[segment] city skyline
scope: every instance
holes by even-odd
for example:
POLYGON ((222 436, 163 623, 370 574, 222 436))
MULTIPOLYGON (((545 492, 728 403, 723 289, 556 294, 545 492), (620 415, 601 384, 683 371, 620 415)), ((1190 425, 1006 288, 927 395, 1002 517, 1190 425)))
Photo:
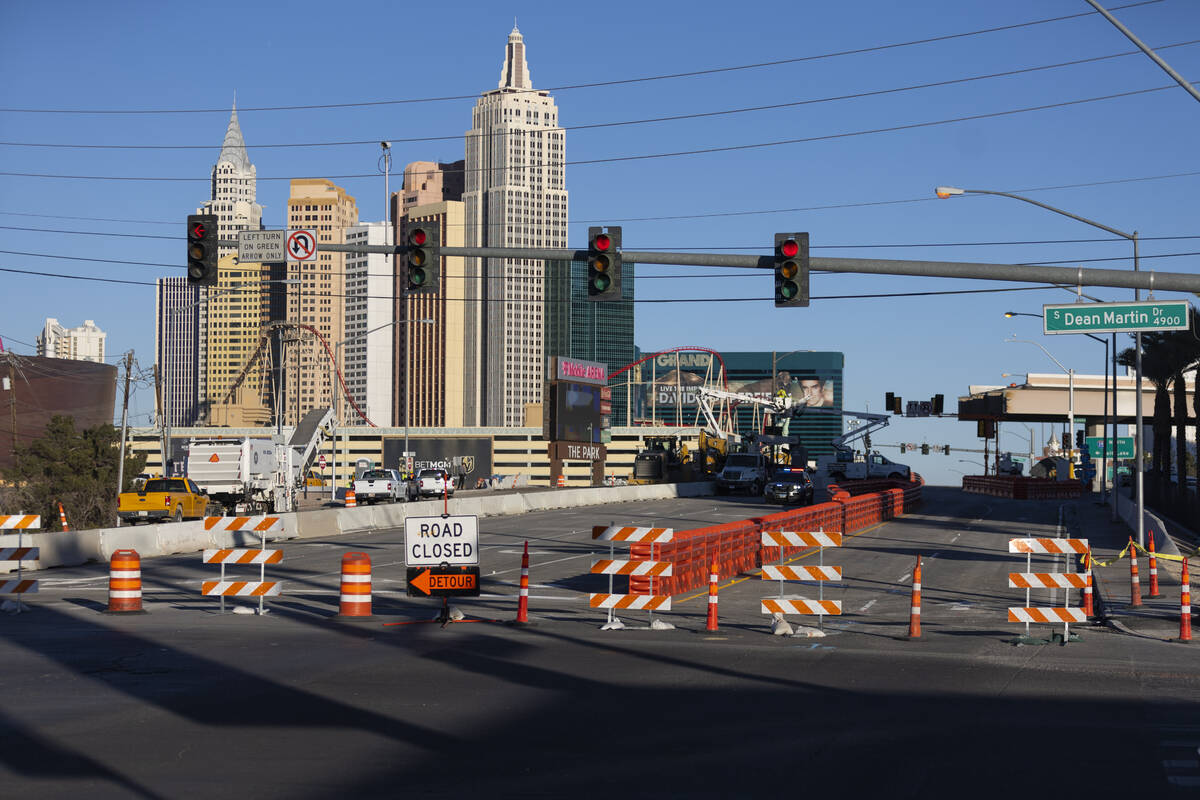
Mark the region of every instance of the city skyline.
MULTIPOLYGON (((146 366, 152 349, 153 279, 164 267, 70 261, 88 257, 181 266, 180 227, 208 176, 235 92, 268 228, 283 227, 287 180, 296 175, 326 176, 373 209, 383 200, 377 141, 393 139, 397 164, 461 159, 465 113, 497 71, 495 43, 512 27, 512 11, 537 55, 532 70, 571 124, 569 245, 582 247, 588 224, 623 224, 626 248, 767 253, 775 231, 810 230, 814 255, 1009 263, 1051 262, 1130 269, 1129 243, 1004 197, 933 198, 932 187, 947 184, 1025 194, 1117 228, 1140 231, 1142 270, 1196 272, 1191 238, 1197 176, 1192 153, 1198 105, 1089 6, 1065 0, 990 6, 936 2, 912 11, 873 1, 856 10, 765 3, 745 15, 720 14, 715 3, 690 8, 693 31, 684 38, 671 11, 616 3, 612 12, 636 13, 640 24, 621 31, 622 59, 578 43, 595 25, 588 15, 522 3, 509 11, 468 4, 450 31, 432 9, 417 9, 404 18, 406 28, 439 32, 405 39, 413 62, 438 66, 415 80, 381 74, 391 38, 361 25, 364 6, 331 23, 331 30, 359 37, 343 68, 294 80, 287 57, 302 38, 302 3, 286 16, 239 8, 239 19, 262 36, 248 44, 183 28, 176 9, 143 10, 143 36, 121 29, 121 16, 82 7, 48 25, 44 9, 17 7, 4 34, 5 64, 31 78, 0 89, 0 107, 10 109, 213 109, 210 113, 141 115, 2 113, 9 141, 35 144, 185 146, 196 150, 0 147, 2 172, 123 178, 119 180, 0 176, 6 259, 5 281, 21 301, 0 327, 7 348, 28 352, 43 318, 94 319, 109 333, 109 358, 132 348, 146 366), (36 48, 77 53, 98 71, 84 90, 64 66, 37 56, 36 48), (282 111, 261 108, 436 98, 436 102, 282 111), (169 54, 203 54, 206 76, 198 80, 169 54), (260 51, 251 68, 243 57, 249 45, 260 51), (358 145, 275 146, 359 141, 358 145)), ((1000 373, 1042 372, 1054 367, 1036 348, 1004 343, 1006 337, 1037 335, 1037 320, 1003 318, 1006 309, 1036 313, 1042 303, 1071 302, 1062 290, 979 282, 814 274, 810 309, 771 309, 769 279, 728 270, 638 266, 637 343, 646 352, 689 343, 733 351, 813 349, 846 352, 845 407, 879 411, 884 388, 907 397, 964 395, 969 384, 1004 383, 1000 373), (870 297, 920 292, 1019 289, 978 295, 870 297)), ((1168 0, 1110 10, 1183 75, 1195 77, 1200 55, 1181 32, 1200 26, 1200 8, 1168 0)), ((978 446, 972 425, 899 420, 885 439, 978 446)), ((1081 337, 1056 337, 1046 348, 1078 372, 1102 373, 1103 349, 1081 337)), ((142 425, 154 406, 151 392, 141 389, 133 408, 142 425)), ((1132 291, 1092 290, 1103 300, 1129 299, 1132 291)))

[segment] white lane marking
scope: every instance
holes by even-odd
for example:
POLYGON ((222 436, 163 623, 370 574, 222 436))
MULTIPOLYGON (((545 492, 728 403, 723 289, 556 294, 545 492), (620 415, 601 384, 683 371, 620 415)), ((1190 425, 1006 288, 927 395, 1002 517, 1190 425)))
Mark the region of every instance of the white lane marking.
POLYGON ((952 543, 956 542, 961 535, 961 533, 959 533, 952 537, 951 542, 952 543))
MULTIPOLYGON (((587 553, 585 554, 575 555, 549 561, 539 562, 536 564, 531 563, 530 567, 531 571, 534 568, 581 558, 592 558, 597 555, 594 553, 587 553)), ((490 574, 499 575, 514 572, 520 572, 521 566, 511 569, 496 571, 490 574)))
POLYGON ((912 575, 912 571, 906 573, 895 581, 897 583, 903 583, 909 580, 912 575))
POLYGON ((877 601, 877 599, 872 599, 862 607, 859 609, 859 613, 863 613, 867 612, 870 607, 874 605, 877 601))
POLYGON ((939 552, 935 553, 928 557, 931 560, 936 558, 941 555, 940 554, 940 550, 939 552))

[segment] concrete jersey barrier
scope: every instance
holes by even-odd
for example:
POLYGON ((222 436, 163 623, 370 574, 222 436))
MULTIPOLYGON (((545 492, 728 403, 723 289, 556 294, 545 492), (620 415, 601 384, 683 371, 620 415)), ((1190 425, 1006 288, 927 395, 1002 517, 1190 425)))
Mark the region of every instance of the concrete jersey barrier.
MULTIPOLYGON (((116 550, 133 549, 143 558, 216 549, 259 546, 260 536, 250 531, 206 530, 203 520, 65 532, 23 533, 22 545, 40 547, 40 560, 22 564, 25 571, 57 566, 72 566, 92 562, 107 562, 116 550)), ((524 513, 612 503, 709 495, 713 493, 712 482, 588 488, 524 493, 471 495, 451 498, 449 506, 453 515, 508 516, 524 513)), ((444 507, 442 497, 421 502, 385 504, 353 508, 331 508, 308 512, 280 514, 284 531, 268 533, 268 542, 296 538, 320 538, 402 526, 406 517, 440 515, 444 507)), ((18 535, 0 535, 0 547, 17 547, 18 535)), ((0 561, 0 573, 15 571, 15 565, 0 561)))

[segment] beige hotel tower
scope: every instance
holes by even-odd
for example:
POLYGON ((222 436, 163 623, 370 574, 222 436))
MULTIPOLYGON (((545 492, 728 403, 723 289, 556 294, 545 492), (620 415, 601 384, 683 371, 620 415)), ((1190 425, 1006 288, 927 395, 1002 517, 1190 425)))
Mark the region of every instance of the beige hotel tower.
MULTIPOLYGON (((515 26, 509 36, 498 88, 482 94, 473 110, 472 127, 466 136, 465 237, 466 246, 563 248, 567 246, 568 195, 565 186, 565 140, 555 103, 547 92, 533 89, 521 33, 515 26)), ((465 382, 467 425, 525 426, 525 404, 541 403, 545 369, 544 336, 545 265, 541 260, 466 258, 465 382)))

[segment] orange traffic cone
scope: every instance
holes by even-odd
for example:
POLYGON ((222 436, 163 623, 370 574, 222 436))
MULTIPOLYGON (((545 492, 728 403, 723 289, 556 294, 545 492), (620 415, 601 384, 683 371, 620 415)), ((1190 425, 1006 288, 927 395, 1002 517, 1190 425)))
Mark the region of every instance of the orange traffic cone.
POLYGON ((921 556, 918 554, 916 566, 913 573, 911 611, 908 639, 921 638, 921 556))
POLYGON ((1156 551, 1153 531, 1148 531, 1149 549, 1149 572, 1150 580, 1148 597, 1152 599, 1161 597, 1159 589, 1156 559, 1156 551))
POLYGON ((529 565, 529 559, 528 542, 525 541, 523 550, 519 592, 518 609, 516 620, 517 623, 528 623, 529 565))
POLYGON ((1190 594, 1190 584, 1188 564, 1188 559, 1184 558, 1181 579, 1181 609, 1179 642, 1191 642, 1191 617, 1190 594))
POLYGON ((1093 601, 1092 564, 1091 552, 1089 547, 1085 557, 1086 573, 1086 582, 1083 591, 1083 597, 1082 606, 1085 616, 1090 618, 1094 616, 1093 601))
POLYGON ((718 570, 718 565, 715 560, 711 566, 708 602, 708 606, 706 630, 711 631, 715 631, 719 630, 718 623, 718 583, 719 579, 718 570))
POLYGON ((1130 538, 1130 571, 1131 593, 1130 606, 1141 606, 1142 602, 1140 586, 1139 570, 1137 560, 1137 552, 1135 543, 1130 538))

